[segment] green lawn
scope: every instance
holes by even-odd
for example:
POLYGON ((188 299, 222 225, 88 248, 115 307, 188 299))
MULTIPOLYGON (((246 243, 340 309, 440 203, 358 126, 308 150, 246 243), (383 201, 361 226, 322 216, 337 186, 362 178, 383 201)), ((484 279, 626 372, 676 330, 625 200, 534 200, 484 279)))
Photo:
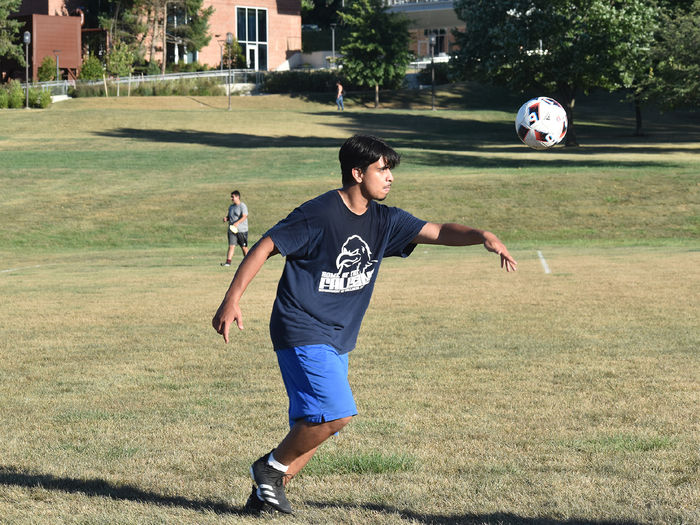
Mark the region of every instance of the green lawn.
POLYGON ((593 96, 578 101, 576 121, 581 148, 534 152, 519 144, 512 122, 519 97, 490 97, 469 85, 438 91, 439 111, 431 112, 424 95, 390 94, 379 111, 350 96, 345 113, 335 113, 333 102, 276 96, 235 97, 229 113, 226 98, 125 98, 69 100, 45 110, 2 110, 0 194, 0 385, 0 523, 38 524, 254 523, 239 511, 250 491, 247 465, 279 442, 286 429, 286 398, 267 335, 269 314, 283 260, 270 259, 244 297, 245 328, 226 346, 209 324, 235 269, 220 268, 226 249, 224 216, 232 189, 239 189, 250 209, 251 239, 255 239, 302 201, 339 184, 338 147, 353 132, 375 133, 389 140, 404 157, 388 202, 429 220, 462 222, 496 231, 521 265, 514 275, 499 270, 496 258, 477 246, 461 250, 421 245, 408 260, 386 260, 351 363, 351 380, 360 413, 341 435, 325 444, 304 473, 289 486, 289 497, 297 512, 287 523, 585 523, 700 523, 700 372, 698 353, 700 129, 695 112, 646 114, 648 136, 633 137, 633 111, 609 97, 593 96))

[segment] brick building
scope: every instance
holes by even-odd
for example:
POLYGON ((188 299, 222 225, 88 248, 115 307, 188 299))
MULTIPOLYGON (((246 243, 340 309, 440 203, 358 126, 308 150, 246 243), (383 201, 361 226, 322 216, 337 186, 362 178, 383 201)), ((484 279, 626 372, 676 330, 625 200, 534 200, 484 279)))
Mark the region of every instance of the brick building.
POLYGON ((210 33, 213 38, 209 45, 200 51, 197 58, 199 62, 213 66, 219 64, 227 32, 232 32, 243 48, 249 67, 258 70, 266 70, 287 69, 289 60, 296 54, 301 53, 301 0, 205 0, 204 6, 213 6, 215 11, 210 20, 210 33))
MULTIPOLYGON (((167 63, 182 61, 190 62, 195 61, 213 67, 220 65, 227 33, 231 32, 242 46, 249 68, 257 70, 289 69, 290 65, 301 52, 301 0, 204 0, 202 8, 214 7, 214 12, 209 21, 210 43, 198 52, 191 52, 184 44, 169 42, 165 50, 167 63)), ((82 56, 87 50, 86 37, 99 29, 86 27, 77 0, 24 0, 19 11, 13 17, 25 21, 25 30, 32 31, 32 40, 30 62, 33 73, 32 78, 36 78, 36 71, 44 56, 52 53, 58 58, 62 72, 74 77, 78 73, 82 56), (53 51, 61 51, 58 55, 53 51)), ((161 63, 163 56, 162 30, 160 36, 156 38, 154 60, 161 63)), ((179 23, 172 9, 168 14, 168 26, 179 23)))

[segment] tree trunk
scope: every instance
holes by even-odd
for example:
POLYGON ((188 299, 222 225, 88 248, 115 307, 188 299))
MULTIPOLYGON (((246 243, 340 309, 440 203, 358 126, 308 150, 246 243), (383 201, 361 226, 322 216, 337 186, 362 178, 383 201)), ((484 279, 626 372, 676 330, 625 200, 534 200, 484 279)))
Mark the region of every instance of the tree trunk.
POLYGON ((635 136, 643 136, 642 125, 642 121, 641 102, 639 96, 635 94, 634 100, 636 124, 635 136))
POLYGON ((379 86, 377 82, 375 85, 375 106, 374 104, 375 109, 379 107, 379 86))
POLYGON ((162 42, 162 59, 161 74, 164 75, 166 68, 166 55, 167 45, 166 38, 167 32, 166 34, 167 26, 167 2, 163 2, 163 16, 162 29, 163 33, 162 34, 163 37, 162 42))
POLYGON ((567 132, 565 140, 565 145, 568 147, 578 147, 579 145, 574 124, 573 112, 575 104, 575 88, 569 85, 560 85, 558 91, 561 97, 560 100, 566 112, 568 123, 567 132))
POLYGON ((155 43, 157 32, 158 25, 157 16, 155 9, 150 9, 148 14, 150 22, 150 27, 151 37, 150 46, 149 63, 153 63, 155 56, 155 43))

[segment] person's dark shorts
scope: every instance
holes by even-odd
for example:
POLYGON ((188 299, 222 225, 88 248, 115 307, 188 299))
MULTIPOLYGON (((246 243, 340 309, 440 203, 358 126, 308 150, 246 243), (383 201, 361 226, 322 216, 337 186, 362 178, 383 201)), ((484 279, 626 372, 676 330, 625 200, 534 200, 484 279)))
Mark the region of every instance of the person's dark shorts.
POLYGON ((242 232, 234 233, 228 230, 228 242, 230 246, 237 244, 242 248, 248 246, 248 232, 242 232))

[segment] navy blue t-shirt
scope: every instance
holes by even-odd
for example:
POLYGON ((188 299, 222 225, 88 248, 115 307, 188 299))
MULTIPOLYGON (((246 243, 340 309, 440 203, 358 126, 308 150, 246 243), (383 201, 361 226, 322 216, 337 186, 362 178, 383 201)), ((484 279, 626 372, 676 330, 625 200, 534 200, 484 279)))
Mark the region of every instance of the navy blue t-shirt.
POLYGON ((279 283, 270 323, 271 337, 275 350, 314 344, 329 344, 342 354, 354 349, 362 320, 369 303, 382 258, 392 256, 408 256, 416 246, 410 243, 426 223, 401 209, 384 205, 371 201, 369 209, 363 215, 357 215, 347 208, 337 190, 333 190, 301 205, 266 233, 286 260, 284 270, 279 283))

